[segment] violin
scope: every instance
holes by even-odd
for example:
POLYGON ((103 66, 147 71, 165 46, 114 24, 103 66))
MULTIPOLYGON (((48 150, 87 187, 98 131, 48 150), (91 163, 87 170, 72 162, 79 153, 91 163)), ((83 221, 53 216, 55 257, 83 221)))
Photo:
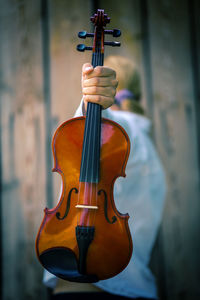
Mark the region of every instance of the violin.
MULTIPOLYGON (((59 173, 62 178, 62 193, 56 207, 51 209, 45 208, 43 219, 36 238, 36 254, 43 267, 53 274, 65 280, 77 282, 95 282, 115 276, 123 270, 128 264, 132 254, 132 240, 128 224, 129 215, 120 213, 116 208, 113 195, 114 181, 120 176, 125 176, 125 170, 130 150, 130 143, 128 135, 122 127, 115 122, 101 117, 101 106, 95 103, 88 102, 86 117, 79 117, 70 119, 59 126, 53 137, 52 146, 54 161, 53 171, 59 173)), ((119 46, 119 42, 104 42, 104 34, 111 34, 115 37, 120 36, 120 30, 105 30, 105 25, 111 21, 105 12, 99 8, 97 12, 91 19, 95 26, 94 33, 79 32, 79 38, 93 37, 93 47, 87 47, 82 44, 77 46, 78 51, 92 50, 92 67, 102 66, 104 59, 104 45, 119 46)))

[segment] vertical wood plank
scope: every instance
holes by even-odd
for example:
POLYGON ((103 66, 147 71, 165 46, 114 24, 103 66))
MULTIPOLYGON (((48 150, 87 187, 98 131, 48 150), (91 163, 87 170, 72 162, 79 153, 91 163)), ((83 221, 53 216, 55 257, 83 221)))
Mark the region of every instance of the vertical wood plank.
POLYGON ((141 33, 142 37, 141 41, 142 45, 142 51, 141 49, 142 54, 143 74, 143 78, 145 89, 145 93, 146 97, 145 98, 146 102, 146 106, 148 113, 149 118, 152 120, 154 119, 154 109, 153 104, 154 106, 153 96, 152 85, 153 87, 152 80, 152 74, 151 55, 149 29, 149 15, 147 2, 147 0, 140 1, 141 23, 141 33))
POLYGON ((42 43, 42 60, 43 82, 43 90, 45 106, 45 117, 46 139, 46 152, 45 150, 46 156, 46 189, 47 203, 48 207, 53 207, 53 184, 51 171, 52 161, 53 163, 52 155, 50 151, 51 147, 52 133, 52 123, 51 100, 51 70, 50 47, 50 30, 49 26, 50 22, 50 17, 49 12, 50 6, 48 0, 42 0, 41 3, 41 21, 42 43))
POLYGON ((41 49, 40 20, 40 1, 28 2, 17 1, 1 1, 1 26, 0 33, 2 42, 0 46, 1 84, 0 96, 1 106, 2 154, 3 171, 2 176, 2 217, 3 229, 2 233, 3 239, 3 300, 20 299, 35 299, 39 297, 45 299, 45 290, 42 284, 42 270, 36 258, 34 247, 34 242, 39 223, 43 214, 42 209, 46 203, 45 186, 45 139, 44 106, 42 92, 41 49))
POLYGON ((199 116, 200 112, 200 59, 199 55, 200 51, 200 35, 199 31, 200 23, 198 14, 199 14, 200 9, 200 5, 199 1, 193 0, 192 1, 188 1, 188 15, 189 19, 190 41, 190 47, 191 47, 190 51, 192 68, 193 80, 194 91, 195 101, 195 108, 197 127, 198 144, 198 148, 199 158, 198 156, 199 164, 199 171, 200 169, 200 120, 199 116))
POLYGON ((198 250, 199 246, 198 238, 199 234, 199 178, 197 157, 197 143, 196 120, 194 102, 194 92, 192 78, 192 70, 190 56, 190 50, 187 1, 162 1, 158 3, 157 1, 149 1, 148 6, 150 18, 150 39, 153 83, 155 135, 157 145, 162 158, 165 163, 168 183, 168 194, 161 233, 165 267, 165 291, 166 299, 197 299, 199 292, 198 282, 199 278, 198 270, 199 266, 198 250))
MULTIPOLYGON (((3 200, 2 193, 2 188, 3 184, 2 175, 3 171, 2 170, 2 130, 1 123, 2 125, 1 116, 1 112, 0 114, 0 299, 2 299, 3 295, 3 258, 2 252, 3 244, 3 240, 2 233, 3 229, 2 222, 2 209, 3 205, 2 204, 3 200)), ((1 104, 1 100, 0 103, 0 111, 2 111, 1 104)), ((1 49, 0 51, 0 58, 1 56, 1 49)), ((1 20, 0 22, 0 27, 1 25, 1 20)))

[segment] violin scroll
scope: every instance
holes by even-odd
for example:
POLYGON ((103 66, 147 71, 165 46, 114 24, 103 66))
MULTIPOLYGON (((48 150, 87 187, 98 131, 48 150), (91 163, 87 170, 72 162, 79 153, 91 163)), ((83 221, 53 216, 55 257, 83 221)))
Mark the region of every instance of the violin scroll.
POLYGON ((121 45, 120 42, 110 41, 104 41, 104 35, 106 34, 114 36, 112 37, 117 37, 121 36, 121 32, 119 29, 107 30, 104 29, 107 23, 110 23, 110 18, 106 15, 108 14, 104 14, 104 10, 99 9, 96 15, 95 13, 90 19, 93 24, 94 22, 95 28, 95 32, 93 33, 89 33, 86 31, 81 31, 78 33, 78 37, 82 39, 86 39, 88 37, 94 38, 93 43, 93 47, 82 44, 77 45, 77 50, 81 52, 83 52, 86 50, 93 50, 93 53, 98 52, 98 50, 101 50, 101 53, 104 53, 104 45, 109 46, 115 47, 119 47, 121 45))

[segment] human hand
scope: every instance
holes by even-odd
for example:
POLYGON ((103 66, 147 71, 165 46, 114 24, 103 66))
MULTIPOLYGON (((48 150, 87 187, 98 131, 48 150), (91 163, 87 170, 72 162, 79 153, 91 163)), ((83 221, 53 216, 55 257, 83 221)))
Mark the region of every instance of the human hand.
POLYGON ((87 102, 91 102, 96 103, 100 105, 105 109, 109 107, 114 103, 114 99, 118 82, 116 79, 116 74, 114 70, 107 67, 102 66, 98 66, 94 68, 91 64, 87 63, 85 63, 82 68, 82 88, 83 98, 85 106, 86 109, 87 107, 87 102))

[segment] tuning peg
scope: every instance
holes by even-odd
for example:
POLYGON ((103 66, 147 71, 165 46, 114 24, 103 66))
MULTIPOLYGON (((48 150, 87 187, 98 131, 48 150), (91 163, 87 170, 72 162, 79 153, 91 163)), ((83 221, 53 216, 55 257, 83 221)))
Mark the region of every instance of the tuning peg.
POLYGON ((107 34, 112 34, 114 38, 115 37, 119 37, 121 35, 121 31, 118 29, 114 29, 112 30, 105 30, 104 33, 107 34))
POLYGON ((81 38, 85 39, 87 37, 93 37, 94 35, 94 33, 87 33, 86 31, 82 31, 78 33, 78 37, 81 38))
POLYGON ((118 47, 122 44, 119 42, 111 42, 107 41, 109 42, 104 42, 104 45, 115 47, 117 46, 118 47))
POLYGON ((92 50, 92 47, 85 46, 84 44, 78 44, 77 46, 77 50, 81 52, 84 52, 86 50, 92 50))

